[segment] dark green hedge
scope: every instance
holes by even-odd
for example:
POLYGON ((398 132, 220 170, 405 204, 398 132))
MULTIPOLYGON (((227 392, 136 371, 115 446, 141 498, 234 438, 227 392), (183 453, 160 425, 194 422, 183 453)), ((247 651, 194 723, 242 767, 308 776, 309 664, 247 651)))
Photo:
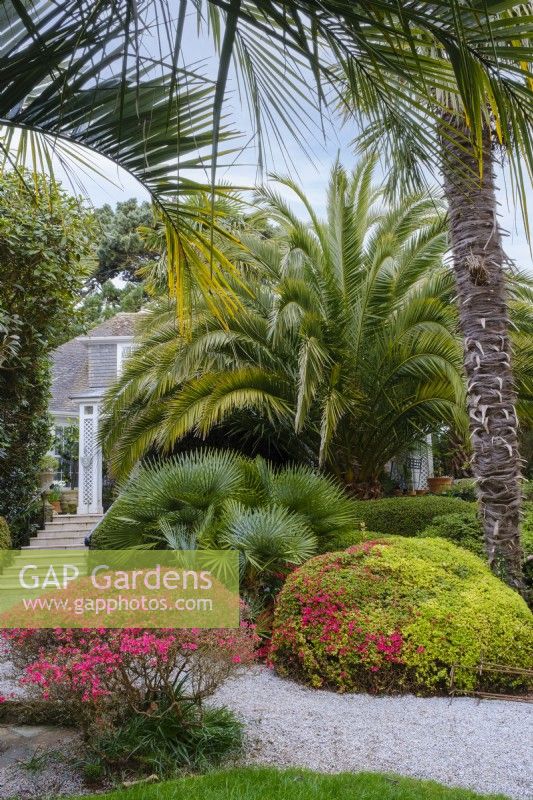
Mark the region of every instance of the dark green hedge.
POLYGON ((444 497, 433 495, 426 496, 389 498, 375 500, 361 501, 356 504, 356 527, 364 523, 367 530, 385 534, 408 536, 415 536, 429 525, 435 517, 455 513, 461 513, 471 509, 475 512, 476 505, 454 497, 444 497))

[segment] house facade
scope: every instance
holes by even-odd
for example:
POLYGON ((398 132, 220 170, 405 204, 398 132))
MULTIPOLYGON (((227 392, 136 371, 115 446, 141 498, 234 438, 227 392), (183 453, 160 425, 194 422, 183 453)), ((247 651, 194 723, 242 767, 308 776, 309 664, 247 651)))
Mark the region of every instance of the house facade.
POLYGON ((107 388, 116 381, 123 368, 124 362, 132 350, 136 324, 143 312, 135 313, 120 313, 91 330, 87 335, 75 338, 57 348, 52 355, 52 380, 50 410, 54 425, 54 453, 60 462, 56 479, 66 486, 78 489, 77 514, 102 514, 104 509, 104 481, 102 454, 98 441, 98 426, 102 398, 107 388))

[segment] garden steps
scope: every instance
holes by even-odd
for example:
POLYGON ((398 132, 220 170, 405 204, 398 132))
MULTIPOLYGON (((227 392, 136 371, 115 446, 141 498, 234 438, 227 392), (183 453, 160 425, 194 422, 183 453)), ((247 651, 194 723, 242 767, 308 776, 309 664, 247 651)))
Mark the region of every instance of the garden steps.
POLYGON ((85 547, 84 541, 91 531, 102 519, 102 515, 77 514, 66 514, 64 515, 55 515, 51 522, 47 522, 44 529, 37 532, 36 536, 31 539, 29 545, 22 548, 23 550, 54 549, 79 549, 85 547))

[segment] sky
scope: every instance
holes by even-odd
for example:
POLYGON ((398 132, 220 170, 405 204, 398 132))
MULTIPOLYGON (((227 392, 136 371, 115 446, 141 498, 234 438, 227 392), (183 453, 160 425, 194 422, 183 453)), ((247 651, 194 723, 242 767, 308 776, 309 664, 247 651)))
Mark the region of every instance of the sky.
MULTIPOLYGON (((324 121, 324 136, 320 135, 322 127, 317 112, 309 123, 314 130, 312 134, 304 132, 300 142, 287 133, 282 136, 285 153, 272 136, 268 141, 270 152, 265 154, 266 162, 262 175, 257 171, 257 153, 253 141, 253 131, 246 108, 238 95, 236 78, 230 76, 225 106, 231 128, 241 131, 241 141, 247 144, 236 157, 231 156, 232 165, 218 170, 217 179, 235 186, 252 188, 260 181, 267 182, 269 170, 291 175, 302 187, 319 214, 324 212, 326 193, 330 169, 338 157, 347 168, 354 166, 356 158, 351 147, 354 131, 334 120, 324 121)), ((104 159, 97 159, 98 170, 106 175, 108 180, 86 174, 81 176, 84 190, 90 202, 96 207, 135 197, 140 200, 148 199, 148 194, 134 178, 104 159)), ((508 232, 505 242, 505 249, 518 267, 533 274, 533 258, 528 245, 520 213, 509 200, 503 176, 498 176, 499 195, 502 228, 508 232)), ((218 63, 209 40, 191 28, 189 36, 185 37, 190 51, 183 54, 184 62, 201 64, 202 72, 215 76, 218 63)), ((287 198, 302 217, 306 215, 301 203, 284 190, 287 198)), ((529 189, 528 195, 530 210, 533 219, 533 189, 529 189)), ((204 180, 208 184, 211 176, 206 172, 204 180)), ((73 183, 72 189, 77 191, 79 187, 73 183)))
MULTIPOLYGON (((355 157, 350 146, 347 132, 330 130, 326 146, 314 143, 314 158, 310 161, 296 141, 286 143, 291 163, 288 170, 281 155, 274 152, 266 169, 284 174, 290 173, 296 178, 319 213, 324 214, 329 171, 337 156, 348 169, 355 164, 355 157)), ((149 200, 148 193, 133 177, 105 159, 98 159, 98 170, 105 173, 108 178, 83 176, 83 187, 91 204, 98 207, 106 203, 112 204, 133 197, 143 200, 149 200)), ((508 232, 505 241, 505 250, 519 268, 533 274, 533 260, 526 237, 520 211, 514 208, 506 195, 504 177, 499 175, 498 200, 500 204, 500 221, 504 230, 508 232)), ((219 177, 224 181, 236 186, 253 188, 262 179, 248 154, 241 160, 248 162, 219 170, 219 177)), ((304 218, 305 214, 302 203, 287 192, 287 196, 296 211, 304 218)), ((533 191, 529 190, 528 195, 531 216, 533 214, 533 191)), ((262 182, 269 182, 268 175, 264 174, 262 182)), ((67 181, 66 175, 62 180, 67 181)))

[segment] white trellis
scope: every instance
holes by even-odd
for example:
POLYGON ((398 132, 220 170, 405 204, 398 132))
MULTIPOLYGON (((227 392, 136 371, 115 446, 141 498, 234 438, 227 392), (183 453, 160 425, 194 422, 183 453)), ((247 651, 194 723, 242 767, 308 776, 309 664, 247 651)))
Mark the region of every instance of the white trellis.
POLYGON ((423 442, 415 444, 409 452, 396 459, 391 463, 390 474, 393 479, 396 480, 402 489, 422 490, 427 489, 428 483, 428 477, 432 477, 434 473, 432 442, 432 438, 429 434, 423 442))
POLYGON ((99 408, 97 403, 80 403, 79 426, 79 473, 78 514, 103 514, 102 501, 102 454, 98 442, 98 420, 99 408))

